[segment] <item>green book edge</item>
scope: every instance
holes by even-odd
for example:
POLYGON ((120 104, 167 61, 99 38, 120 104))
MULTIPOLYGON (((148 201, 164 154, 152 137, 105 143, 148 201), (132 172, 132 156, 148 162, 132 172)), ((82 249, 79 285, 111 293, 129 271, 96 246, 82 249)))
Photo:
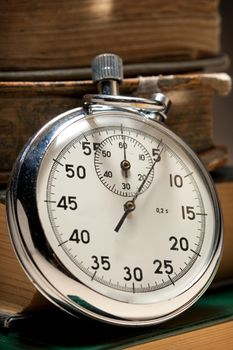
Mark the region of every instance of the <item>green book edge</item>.
POLYGON ((75 319, 59 310, 48 313, 45 312, 27 319, 22 317, 16 322, 17 326, 6 332, 3 328, 0 332, 0 349, 5 350, 28 349, 67 350, 93 350, 122 349, 128 346, 133 346, 184 333, 227 321, 233 319, 233 286, 229 286, 224 288, 211 290, 205 293, 194 306, 176 318, 163 324, 147 328, 137 328, 135 329, 112 326, 91 321, 75 319))

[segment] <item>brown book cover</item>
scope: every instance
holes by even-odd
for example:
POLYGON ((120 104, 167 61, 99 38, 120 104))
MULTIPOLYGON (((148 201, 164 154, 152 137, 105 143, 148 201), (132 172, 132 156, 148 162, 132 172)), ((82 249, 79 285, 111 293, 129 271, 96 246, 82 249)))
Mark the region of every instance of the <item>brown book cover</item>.
POLYGON ((60 1, 47 0, 39 5, 36 0, 23 2, 18 0, 13 2, 7 1, 1 3, 0 21, 1 27, 0 46, 1 50, 0 63, 0 70, 7 70, 16 71, 21 70, 87 67, 94 56, 100 53, 106 52, 106 48, 111 52, 118 54, 128 63, 163 61, 171 61, 185 59, 193 60, 199 58, 214 56, 220 52, 220 36, 221 24, 219 10, 219 0, 198 0, 194 1, 180 0, 179 2, 159 0, 135 1, 114 0, 110 1, 102 0, 76 1, 72 0, 60 1))
MULTIPOLYGON (((145 97, 150 98, 152 94, 159 91, 164 93, 172 100, 172 107, 167 120, 167 125, 182 138, 197 152, 203 153, 209 171, 223 164, 227 158, 227 153, 225 148, 214 151, 213 130, 213 103, 215 95, 227 95, 231 88, 231 79, 226 73, 196 73, 196 74, 172 75, 133 78, 125 80, 120 91, 122 95, 145 97), (211 157, 208 158, 206 150, 211 157)), ((6 182, 13 164, 26 141, 41 127, 53 117, 70 109, 81 106, 81 99, 84 94, 91 93, 96 93, 96 88, 91 81, 52 81, 48 82, 0 82, 0 183, 6 182)))

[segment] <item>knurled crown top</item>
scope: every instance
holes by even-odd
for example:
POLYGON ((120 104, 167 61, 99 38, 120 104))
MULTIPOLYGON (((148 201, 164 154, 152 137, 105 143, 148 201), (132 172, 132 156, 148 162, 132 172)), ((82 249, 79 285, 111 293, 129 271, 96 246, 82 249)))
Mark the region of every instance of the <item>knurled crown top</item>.
POLYGON ((105 54, 101 54, 95 57, 92 62, 92 78, 94 82, 98 82, 104 80, 115 80, 119 81, 119 82, 123 80, 123 66, 122 59, 118 56, 114 54, 106 53, 105 54))

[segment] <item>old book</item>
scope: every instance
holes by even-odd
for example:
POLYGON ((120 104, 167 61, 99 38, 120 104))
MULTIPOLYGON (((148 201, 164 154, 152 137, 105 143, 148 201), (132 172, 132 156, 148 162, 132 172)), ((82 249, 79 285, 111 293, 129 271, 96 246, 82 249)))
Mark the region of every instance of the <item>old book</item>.
MULTIPOLYGON (((227 95, 231 88, 231 79, 226 73, 193 74, 144 77, 126 79, 121 88, 121 94, 138 96, 150 98, 153 93, 160 91, 165 93, 171 99, 173 106, 167 122, 168 126, 189 144, 195 151, 200 153, 209 170, 224 164, 227 158, 226 148, 216 148, 213 139, 213 103, 215 94, 227 95)), ((31 82, 0 82, 0 183, 5 183, 16 157, 25 143, 37 129, 53 117, 67 110, 81 105, 81 97, 88 93, 96 93, 96 88, 91 81, 69 81, 31 82)))
POLYGON ((7 315, 13 315, 24 311, 28 309, 30 311, 43 308, 43 305, 47 305, 45 300, 36 290, 32 283, 29 281, 17 260, 9 238, 6 224, 5 211, 5 206, 0 202, 0 267, 1 265, 0 274, 0 313, 7 315))
MULTIPOLYGON (((13 314, 29 312, 46 308, 50 305, 36 290, 33 284, 29 281, 17 260, 10 241, 6 225, 5 208, 4 204, 0 203, 0 281, 0 313, 11 315, 13 314)), ((232 253, 233 241, 233 224, 232 220, 233 204, 233 167, 227 167, 220 170, 214 174, 216 187, 218 192, 223 212, 224 224, 224 250, 222 260, 214 281, 215 285, 228 283, 233 281, 233 257, 232 253)))
POLYGON ((36 69, 88 67, 92 57, 107 50, 120 55, 126 63, 151 62, 158 60, 172 61, 183 59, 193 59, 214 56, 220 52, 220 40, 221 22, 219 12, 219 0, 197 0, 193 2, 181 0, 177 3, 169 0, 149 0, 142 2, 115 0, 110 1, 102 0, 77 1, 69 0, 56 2, 52 0, 48 0, 39 6, 37 1, 23 2, 18 0, 13 2, 6 1, 1 4, 0 20, 1 26, 0 47, 1 51, 0 64, 0 70, 9 70, 14 71, 36 69))
POLYGON ((233 257, 232 253, 233 245, 233 222, 232 218, 233 210, 233 166, 227 166, 214 171, 213 175, 219 196, 223 214, 224 228, 224 247, 222 259, 218 272, 216 277, 218 281, 223 281, 229 279, 233 279, 233 257))

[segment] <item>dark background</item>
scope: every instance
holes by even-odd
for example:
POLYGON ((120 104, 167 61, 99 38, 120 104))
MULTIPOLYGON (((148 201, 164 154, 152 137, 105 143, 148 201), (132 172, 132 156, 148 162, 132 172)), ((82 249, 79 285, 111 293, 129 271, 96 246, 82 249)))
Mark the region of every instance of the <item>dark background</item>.
MULTIPOLYGON (((214 139, 216 144, 223 144, 227 146, 229 150, 229 164, 233 165, 233 90, 229 96, 216 98, 214 109, 214 139)), ((227 72, 233 79, 233 0, 221 0, 220 10, 222 18, 222 28, 221 39, 222 51, 230 56, 231 64, 227 72)))

